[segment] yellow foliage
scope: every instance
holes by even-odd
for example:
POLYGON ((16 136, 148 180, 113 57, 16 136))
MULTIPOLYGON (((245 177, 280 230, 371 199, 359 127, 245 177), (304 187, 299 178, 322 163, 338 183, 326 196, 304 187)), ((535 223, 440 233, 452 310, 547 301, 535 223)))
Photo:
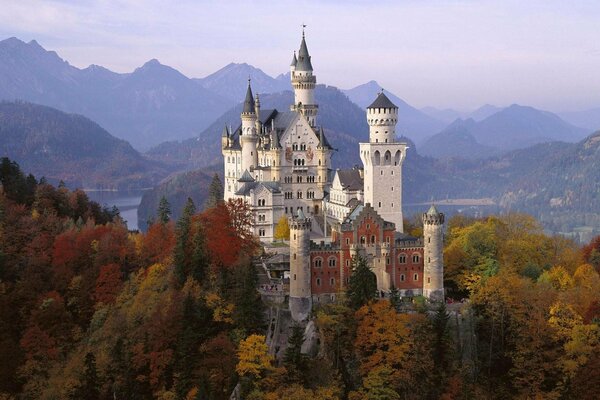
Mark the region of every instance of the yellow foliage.
POLYGON ((550 325, 554 327, 557 333, 559 339, 566 340, 570 338, 573 330, 577 325, 581 325, 583 323, 583 319, 574 309, 572 305, 558 301, 551 306, 549 312, 550 316, 548 321, 550 325))
POLYGON ((594 268, 594 267, 589 264, 583 264, 578 267, 575 272, 573 277, 577 286, 587 289, 595 290, 596 291, 600 291, 600 277, 594 268))
POLYGON ((553 266, 550 270, 546 271, 539 277, 538 281, 550 283, 554 288, 560 291, 564 291, 574 286, 575 282, 573 278, 565 268, 561 266, 553 266))
POLYGON ((284 214, 279 220, 276 226, 274 234, 274 238, 280 240, 289 240, 290 236, 290 229, 287 217, 284 214))
POLYGON ((40 216, 40 214, 38 210, 34 208, 31 213, 31 218, 34 220, 38 220, 40 216))
POLYGON ((239 361, 236 367, 236 372, 241 376, 245 376, 249 375, 254 377, 259 378, 263 371, 271 368, 272 357, 268 353, 268 347, 266 343, 264 335, 258 335, 254 334, 239 343, 238 355, 239 361))
POLYGON ((276 391, 267 393, 262 396, 262 400, 278 400, 282 399, 289 400, 304 400, 308 399, 313 400, 339 400, 338 390, 330 387, 320 387, 314 390, 305 388, 298 384, 291 384, 293 385, 279 387, 276 391))
POLYGON ((195 400, 199 390, 198 389, 197 387, 193 387, 187 394, 186 396, 186 400, 195 400))
POLYGON ((600 330, 597 324, 591 324, 587 325, 577 325, 573 327, 570 337, 570 340, 564 346, 567 358, 564 362, 564 369, 570 378, 574 377, 579 367, 583 366, 587 363, 589 356, 600 350, 600 330))
POLYGON ((207 304, 209 308, 213 309, 213 319, 217 322, 233 323, 232 315, 234 310, 234 305, 227 302, 216 293, 214 292, 206 294, 205 299, 207 304))

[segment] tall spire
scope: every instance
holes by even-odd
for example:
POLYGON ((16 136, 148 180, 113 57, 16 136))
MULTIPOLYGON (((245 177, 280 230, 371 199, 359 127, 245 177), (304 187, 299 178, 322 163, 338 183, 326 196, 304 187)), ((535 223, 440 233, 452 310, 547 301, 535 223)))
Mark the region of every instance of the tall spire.
POLYGON ((292 61, 290 65, 291 67, 295 67, 297 63, 296 51, 294 51, 293 57, 292 61))
POLYGON ((252 93, 251 86, 250 82, 251 82, 250 78, 248 78, 248 86, 243 109, 243 113, 247 113, 250 114, 255 113, 255 105, 254 98, 252 93))
POLYGON ((311 58, 308 51, 305 38, 304 27, 307 25, 303 25, 302 39, 299 51, 298 52, 298 58, 296 68, 299 71, 312 71, 313 69, 311 62, 311 58))

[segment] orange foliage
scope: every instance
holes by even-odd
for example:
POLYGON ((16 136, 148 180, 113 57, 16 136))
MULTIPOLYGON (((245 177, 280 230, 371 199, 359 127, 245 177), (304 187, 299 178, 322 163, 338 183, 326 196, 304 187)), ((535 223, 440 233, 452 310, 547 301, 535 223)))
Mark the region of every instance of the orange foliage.
POLYGON ((141 257, 147 260, 147 264, 151 264, 163 262, 167 257, 171 256, 176 241, 173 222, 171 221, 166 224, 159 223, 155 223, 150 226, 147 233, 144 235, 141 253, 141 257))
POLYGON ((118 264, 109 264, 101 267, 99 275, 96 281, 96 285, 93 297, 96 302, 100 303, 109 304, 113 303, 121 289, 122 285, 122 275, 120 267, 118 264))

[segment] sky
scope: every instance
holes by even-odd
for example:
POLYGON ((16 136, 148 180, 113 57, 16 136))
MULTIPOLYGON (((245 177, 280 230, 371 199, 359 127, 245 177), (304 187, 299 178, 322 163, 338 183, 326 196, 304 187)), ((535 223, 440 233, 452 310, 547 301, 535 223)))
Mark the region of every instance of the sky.
POLYGON ((94 63, 118 72, 130 72, 153 57, 191 77, 204 77, 231 62, 247 62, 274 76, 287 71, 294 51, 299 47, 302 24, 306 24, 306 37, 318 82, 346 89, 373 80, 416 107, 450 108, 467 111, 487 103, 502 106, 516 103, 559 112, 600 107, 600 1, 508 0, 502 1, 348 0, 295 1, 107 0, 0 0, 0 39, 15 36, 24 41, 37 40, 44 48, 55 51, 64 59, 82 68, 94 63))

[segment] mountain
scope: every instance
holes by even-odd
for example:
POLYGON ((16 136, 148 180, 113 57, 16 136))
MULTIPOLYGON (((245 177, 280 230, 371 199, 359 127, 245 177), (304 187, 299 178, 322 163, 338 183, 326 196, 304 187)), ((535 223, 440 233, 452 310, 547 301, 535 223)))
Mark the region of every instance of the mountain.
POLYGON ((600 108, 595 108, 587 110, 572 112, 567 112, 559 113, 559 116, 568 122, 574 125, 582 127, 594 131, 600 129, 600 108))
MULTIPOLYGON (((333 162, 336 167, 349 167, 360 162, 357 149, 359 142, 368 140, 368 127, 364 111, 346 97, 341 91, 334 87, 322 85, 317 85, 315 92, 315 98, 319 105, 318 123, 324 127, 328 141, 339 151, 333 153, 333 162)), ((240 115, 242 108, 241 103, 220 117, 197 137, 180 142, 167 142, 155 147, 146 153, 150 158, 167 163, 176 164, 186 169, 194 169, 221 162, 220 137, 224 126, 231 126, 235 129, 240 123, 240 115)), ((262 95, 261 100, 262 109, 277 109, 285 112, 293 102, 293 95, 291 91, 262 95)))
POLYGON ((135 148, 146 149, 165 140, 183 139, 197 134, 231 106, 231 101, 203 87, 172 68, 162 65, 156 60, 151 60, 131 73, 119 74, 98 66, 92 65, 84 69, 76 68, 60 58, 55 52, 46 50, 34 41, 25 43, 15 38, 0 41, 0 100, 22 100, 54 107, 66 112, 83 114, 101 124, 118 137, 129 141, 135 148))
POLYGON ((203 87, 215 93, 218 93, 235 104, 244 100, 247 87, 247 78, 251 79, 252 86, 254 93, 274 93, 292 89, 290 79, 284 80, 274 78, 266 74, 261 70, 246 63, 231 63, 203 79, 193 79, 203 87))
POLYGON ((485 158, 495 154, 528 147, 538 143, 556 141, 575 142, 585 136, 586 130, 567 123, 554 114, 529 107, 514 104, 495 113, 479 122, 472 119, 466 121, 458 120, 442 131, 429 139, 423 144, 422 149, 423 154, 435 157, 485 158))
POLYGON ((80 115, 68 114, 46 106, 17 102, 0 102, 0 153, 18 162, 25 171, 39 177, 45 176, 50 182, 64 181, 72 187, 118 189, 131 189, 152 186, 171 171, 161 163, 144 158, 125 141, 114 137, 96 123, 80 115))
POLYGON ((459 118, 464 118, 464 113, 449 108, 445 109, 440 109, 433 107, 425 107, 420 109, 420 111, 429 116, 435 119, 445 123, 450 123, 454 121, 459 118))
POLYGON ((488 104, 486 104, 471 112, 464 116, 464 118, 470 118, 478 122, 483 120, 495 114, 504 108, 488 104))
POLYGON ((452 156, 470 158, 485 158, 493 155, 498 152, 492 147, 478 143, 472 133, 478 123, 472 119, 463 120, 457 119, 443 130, 426 141, 421 147, 421 153, 425 155, 437 158, 452 157, 452 156))
MULTIPOLYGON (((388 97, 398 108, 398 122, 396 131, 398 135, 407 136, 418 144, 423 142, 430 137, 444 128, 446 124, 443 122, 433 118, 413 107, 392 93, 385 91, 388 97)), ((353 88, 343 91, 350 99, 350 100, 364 109, 373 102, 382 87, 375 81, 371 81, 353 88)))

